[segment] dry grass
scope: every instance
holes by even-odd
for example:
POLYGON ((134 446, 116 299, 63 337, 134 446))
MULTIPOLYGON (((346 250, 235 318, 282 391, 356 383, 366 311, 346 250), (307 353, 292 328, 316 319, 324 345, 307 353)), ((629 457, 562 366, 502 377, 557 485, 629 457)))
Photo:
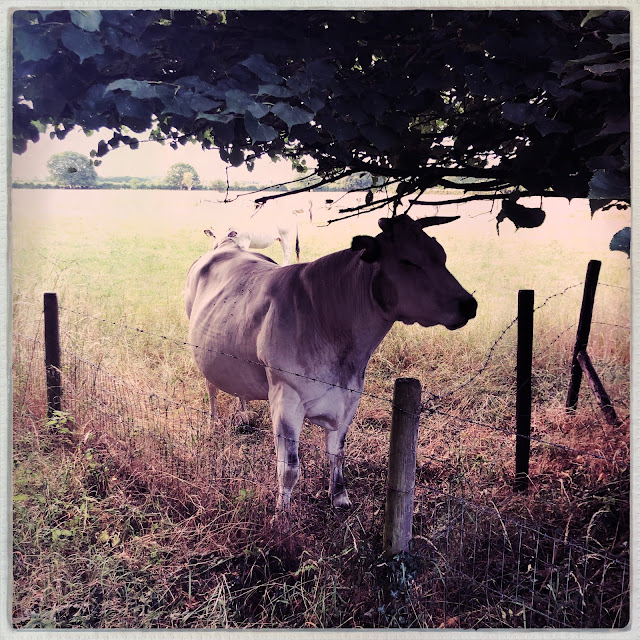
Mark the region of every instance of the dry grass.
MULTIPOLYGON (((414 556, 383 564, 380 555, 390 405, 395 377, 418 377, 429 409, 422 417, 418 455, 418 483, 495 512, 505 530, 520 519, 540 524, 558 540, 582 541, 596 552, 627 554, 629 537, 629 420, 614 428, 606 425, 585 384, 577 413, 568 417, 563 407, 581 292, 579 286, 551 300, 536 313, 531 491, 513 494, 514 438, 504 432, 514 430, 515 328, 495 342, 515 315, 515 290, 529 286, 536 288, 537 304, 582 279, 588 257, 603 257, 602 282, 628 287, 627 264, 618 256, 605 254, 580 231, 586 248, 565 247, 560 257, 557 241, 535 241, 528 253, 520 235, 504 243, 471 222, 474 235, 443 238, 461 281, 477 291, 481 312, 476 321, 457 333, 396 326, 371 360, 362 401, 347 440, 346 477, 355 507, 348 513, 335 513, 326 502, 326 472, 319 429, 305 426, 302 453, 304 475, 296 492, 293 535, 283 537, 269 524, 275 489, 268 410, 255 402, 255 429, 241 431, 232 422, 237 405, 227 396, 220 401, 223 429, 215 434, 195 430, 176 418, 161 438, 150 430, 158 411, 147 408, 152 393, 198 409, 206 407, 205 389, 182 341, 187 332, 180 294, 184 273, 207 239, 194 235, 203 216, 192 208, 186 212, 195 219, 176 221, 160 208, 158 225, 142 220, 124 225, 125 211, 92 227, 83 212, 70 209, 61 228, 46 217, 47 239, 29 233, 28 217, 17 216, 15 228, 15 331, 30 338, 41 337, 39 304, 42 290, 56 290, 60 294, 63 348, 99 365, 129 389, 119 402, 133 412, 138 439, 122 432, 101 434, 96 416, 99 394, 47 426, 38 376, 42 354, 33 345, 19 355, 23 366, 14 369, 14 625, 18 627, 180 628, 197 627, 442 627, 526 626, 525 618, 479 596, 479 585, 464 580, 474 571, 458 559, 448 561, 450 574, 438 577, 432 555, 438 527, 421 519, 414 556), (175 446, 169 466, 166 443, 196 433, 195 448, 175 446)), ((629 325, 628 290, 599 287, 593 329, 588 350, 621 418, 629 414, 629 331, 616 325, 629 325)), ((331 245, 320 230, 307 227, 303 250, 307 259, 331 245)), ((605 624, 625 624, 614 604, 606 605, 605 624)), ((477 546, 487 539, 486 526, 476 519, 477 546)), ((343 235, 363 232, 355 220, 343 235)), ((332 238, 336 249, 345 238, 332 238)))

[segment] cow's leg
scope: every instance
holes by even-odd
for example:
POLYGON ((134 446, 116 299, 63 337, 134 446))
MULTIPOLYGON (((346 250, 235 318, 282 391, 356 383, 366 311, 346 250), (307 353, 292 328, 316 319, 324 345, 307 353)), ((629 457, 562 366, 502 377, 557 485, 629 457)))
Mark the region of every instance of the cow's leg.
POLYGON ((276 507, 278 512, 287 516, 290 510, 291 493, 299 478, 300 473, 298 452, 299 438, 304 417, 304 408, 297 393, 284 385, 269 388, 269 399, 272 421, 277 463, 277 474, 279 489, 276 507))
POLYGON ((349 508, 351 503, 346 491, 343 477, 344 443, 348 425, 346 427, 325 431, 325 440, 326 452, 329 459, 330 467, 330 474, 329 497, 334 507, 339 508, 349 508))
POLYGON ((253 424, 252 419, 256 414, 249 409, 247 401, 237 396, 236 410, 232 422, 233 426, 237 427, 250 426, 253 424))
POLYGON ((282 249, 283 253, 283 261, 282 265, 285 266, 289 264, 291 260, 291 251, 290 240, 285 234, 281 234, 281 235, 278 239, 281 244, 282 249))
POLYGON ((218 391, 218 388, 210 382, 211 381, 206 380, 206 385, 209 399, 210 407, 210 417, 211 425, 213 426, 215 421, 216 411, 216 399, 218 391))

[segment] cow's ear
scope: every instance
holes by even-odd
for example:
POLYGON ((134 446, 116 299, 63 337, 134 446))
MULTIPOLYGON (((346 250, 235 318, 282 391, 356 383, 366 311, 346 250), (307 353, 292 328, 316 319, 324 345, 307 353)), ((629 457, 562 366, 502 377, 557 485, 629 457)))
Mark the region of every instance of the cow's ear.
POLYGON ((372 263, 376 261, 380 258, 380 248, 377 240, 370 236, 355 236, 352 241, 351 248, 354 251, 364 250, 360 258, 365 262, 372 263))
POLYGON ((209 229, 204 229, 204 234, 210 237, 215 238, 215 236, 211 230, 209 229))

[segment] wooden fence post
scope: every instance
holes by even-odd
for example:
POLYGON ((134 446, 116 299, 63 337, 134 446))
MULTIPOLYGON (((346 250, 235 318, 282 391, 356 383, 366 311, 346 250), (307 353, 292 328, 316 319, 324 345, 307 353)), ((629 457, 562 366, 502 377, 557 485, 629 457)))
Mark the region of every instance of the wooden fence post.
POLYGON ((514 491, 527 491, 529 484, 529 469, 532 391, 532 350, 533 340, 534 290, 520 290, 518 294, 518 323, 517 356, 516 423, 516 454, 514 491))
POLYGON ((606 391, 586 351, 580 351, 577 355, 578 361, 587 379, 589 385, 604 415, 605 419, 610 426, 619 426, 620 422, 618 418, 609 396, 606 391))
POLYGON ((582 379, 582 368, 578 360, 578 355, 581 351, 585 351, 587 347, 591 325, 594 302, 601 262, 596 260, 591 260, 588 264, 579 321, 573 355, 571 369, 571 379, 567 395, 566 408, 569 411, 575 411, 577 405, 580 387, 582 379))
POLYGON ((61 411, 61 400, 62 392, 60 370, 61 359, 60 354, 59 325, 57 293, 44 293, 44 323, 45 357, 47 392, 47 416, 49 420, 55 411, 61 411))
POLYGON ((401 552, 408 551, 412 533, 418 426, 421 406, 421 386, 418 380, 411 378, 400 378, 395 380, 389 456, 383 539, 384 555, 388 559, 401 552))

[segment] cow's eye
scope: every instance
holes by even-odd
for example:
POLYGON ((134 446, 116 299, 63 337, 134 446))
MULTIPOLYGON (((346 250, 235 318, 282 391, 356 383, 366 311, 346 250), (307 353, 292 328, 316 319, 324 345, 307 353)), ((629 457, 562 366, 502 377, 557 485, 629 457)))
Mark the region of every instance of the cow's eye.
POLYGON ((420 266, 414 263, 409 260, 403 259, 399 261, 401 265, 410 267, 414 269, 420 269, 420 266))

